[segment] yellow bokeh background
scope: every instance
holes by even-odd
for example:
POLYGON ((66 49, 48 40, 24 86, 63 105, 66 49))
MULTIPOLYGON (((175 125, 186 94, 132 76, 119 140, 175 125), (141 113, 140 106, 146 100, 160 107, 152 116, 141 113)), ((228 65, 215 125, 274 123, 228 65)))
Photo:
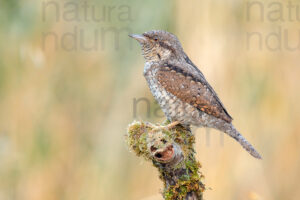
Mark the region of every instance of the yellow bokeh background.
POLYGON ((299 93, 300 56, 300 1, 289 1, 299 9, 288 10, 288 1, 254 1, 218 0, 187 1, 133 0, 129 1, 113 0, 85 1, 33 0, 29 1, 3 0, 0 6, 0 200, 136 200, 152 200, 161 199, 160 190, 163 186, 154 167, 149 163, 129 152, 125 139, 127 125, 135 119, 156 122, 164 121, 142 75, 144 62, 139 45, 128 37, 128 33, 140 33, 155 29, 167 30, 177 35, 190 58, 200 69, 214 88, 225 106, 234 119, 233 123, 263 156, 263 160, 256 160, 243 150, 237 142, 215 130, 195 129, 197 158, 201 163, 207 189, 204 199, 253 200, 298 199, 300 195, 300 118, 299 93), (134 100, 146 98, 139 103, 134 110, 134 100), (299 21, 288 17, 298 14, 299 21), (94 43, 97 47, 88 50, 94 43), (291 51, 290 46, 299 48, 291 51))

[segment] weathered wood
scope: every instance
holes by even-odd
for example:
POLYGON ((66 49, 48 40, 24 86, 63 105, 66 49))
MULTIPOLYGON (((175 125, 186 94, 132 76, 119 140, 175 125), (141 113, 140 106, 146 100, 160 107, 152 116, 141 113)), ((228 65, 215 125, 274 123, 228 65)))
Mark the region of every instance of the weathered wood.
POLYGON ((134 122, 129 125, 127 133, 127 141, 130 148, 135 152, 137 156, 141 156, 147 160, 152 161, 153 165, 159 170, 160 178, 164 183, 163 196, 165 200, 202 200, 205 187, 202 181, 204 177, 199 170, 201 166, 199 162, 195 158, 194 144, 195 140, 194 136, 189 129, 179 126, 177 126, 170 130, 168 130, 162 126, 158 126, 150 123, 138 122, 134 122))

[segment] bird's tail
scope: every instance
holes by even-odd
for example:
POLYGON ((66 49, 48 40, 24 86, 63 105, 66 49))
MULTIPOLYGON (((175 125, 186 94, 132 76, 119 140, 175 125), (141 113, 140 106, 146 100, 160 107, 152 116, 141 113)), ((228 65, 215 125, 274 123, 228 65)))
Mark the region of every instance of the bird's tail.
POLYGON ((224 132, 233 138, 240 143, 242 147, 254 157, 258 159, 262 159, 262 157, 260 155, 248 141, 238 132, 232 124, 227 124, 231 126, 225 130, 224 132))

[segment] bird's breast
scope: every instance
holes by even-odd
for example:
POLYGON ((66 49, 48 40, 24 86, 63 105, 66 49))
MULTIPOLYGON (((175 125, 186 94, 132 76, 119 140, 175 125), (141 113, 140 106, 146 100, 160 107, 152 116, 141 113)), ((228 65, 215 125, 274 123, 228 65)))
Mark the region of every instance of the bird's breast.
POLYGON ((196 108, 180 100, 179 98, 172 94, 167 91, 159 82, 157 78, 156 74, 159 69, 155 66, 148 65, 147 67, 145 64, 144 74, 151 92, 154 97, 164 113, 169 120, 174 121, 179 121, 183 124, 191 125, 189 124, 195 124, 194 120, 198 118, 200 113, 199 112, 196 108))

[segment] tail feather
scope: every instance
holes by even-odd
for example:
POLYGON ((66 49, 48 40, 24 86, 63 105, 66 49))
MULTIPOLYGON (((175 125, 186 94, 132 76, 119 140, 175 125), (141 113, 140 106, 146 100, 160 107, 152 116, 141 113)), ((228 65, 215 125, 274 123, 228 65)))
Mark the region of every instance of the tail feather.
POLYGON ((226 129, 224 132, 233 138, 240 143, 242 147, 254 157, 258 159, 262 159, 261 155, 260 155, 250 143, 236 130, 234 126, 230 124, 230 128, 226 129))

